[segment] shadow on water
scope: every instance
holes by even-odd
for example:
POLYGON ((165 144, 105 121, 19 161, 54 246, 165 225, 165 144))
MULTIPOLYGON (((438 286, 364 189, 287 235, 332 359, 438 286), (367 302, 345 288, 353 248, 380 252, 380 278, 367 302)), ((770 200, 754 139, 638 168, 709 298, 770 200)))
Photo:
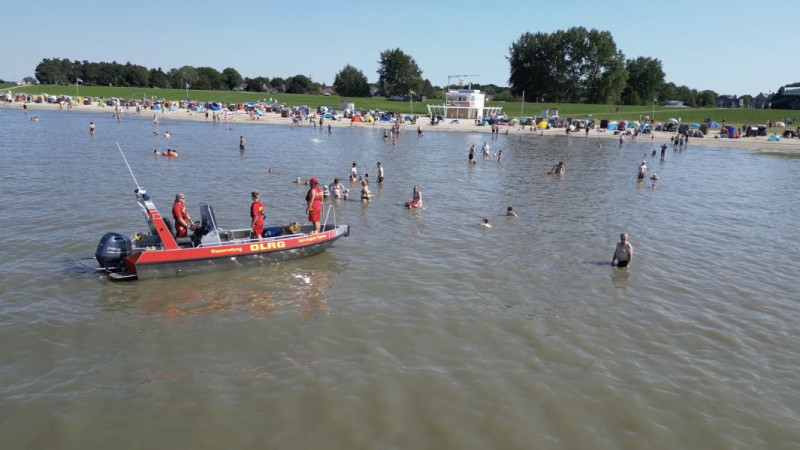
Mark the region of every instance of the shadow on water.
MULTIPOLYGON (((158 320, 172 325, 191 322, 245 320, 251 318, 266 318, 277 314, 292 313, 307 318, 326 311, 328 298, 327 291, 333 286, 336 276, 346 270, 347 265, 328 260, 323 261, 325 268, 320 270, 319 263, 281 264, 173 278, 125 282, 114 282, 103 280, 97 303, 103 310, 111 312, 122 312, 136 316, 145 321, 158 320)), ((316 259, 325 259, 324 254, 316 259)))

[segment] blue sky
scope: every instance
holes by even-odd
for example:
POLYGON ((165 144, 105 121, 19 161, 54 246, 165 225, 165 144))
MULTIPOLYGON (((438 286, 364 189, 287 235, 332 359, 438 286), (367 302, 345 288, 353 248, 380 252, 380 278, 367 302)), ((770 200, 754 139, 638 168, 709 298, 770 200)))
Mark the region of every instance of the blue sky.
POLYGON ((435 85, 444 85, 448 74, 477 74, 470 81, 508 85, 508 47, 525 32, 550 32, 575 26, 609 30, 626 57, 650 56, 662 61, 667 81, 701 90, 710 88, 721 94, 755 94, 777 90, 783 84, 800 81, 800 58, 794 57, 800 30, 795 21, 783 20, 780 7, 765 9, 757 3, 736 0, 714 3, 674 0, 670 2, 587 2, 405 1, 401 2, 307 1, 152 1, 122 2, 89 0, 78 2, 44 0, 18 3, 4 9, 4 24, 1 28, 0 78, 15 80, 34 75, 35 66, 45 57, 141 64, 166 70, 184 65, 236 68, 244 76, 286 77, 301 74, 331 85, 337 72, 348 63, 363 71, 371 82, 377 81, 378 56, 383 50, 399 48, 414 58, 426 77, 435 85))

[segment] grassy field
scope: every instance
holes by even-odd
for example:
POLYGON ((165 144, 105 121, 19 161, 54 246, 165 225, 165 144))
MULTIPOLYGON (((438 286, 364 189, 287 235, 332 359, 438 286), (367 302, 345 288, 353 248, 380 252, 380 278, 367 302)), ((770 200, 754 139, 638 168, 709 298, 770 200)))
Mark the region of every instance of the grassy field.
MULTIPOLYGON (((542 108, 558 108, 561 117, 584 118, 590 113, 594 119, 637 120, 645 116, 664 121, 670 118, 680 118, 685 123, 702 123, 707 117, 719 122, 724 119, 727 124, 738 126, 748 121, 752 124, 764 124, 770 119, 776 122, 786 117, 793 118, 800 118, 800 112, 785 110, 700 108, 674 108, 643 106, 549 103, 525 103, 524 110, 520 102, 488 102, 488 106, 502 106, 505 113, 510 117, 531 116, 539 116, 542 108)), ((423 115, 427 113, 426 104, 441 104, 443 100, 431 100, 415 103, 390 101, 383 98, 345 98, 335 95, 328 96, 316 95, 256 93, 245 92, 189 90, 188 98, 198 101, 220 101, 225 103, 257 101, 272 98, 291 106, 307 105, 312 108, 323 106, 338 108, 339 102, 345 100, 354 101, 357 109, 376 109, 423 115)), ((170 100, 184 100, 188 94, 185 90, 166 89, 82 86, 77 90, 75 86, 62 86, 37 85, 17 88, 12 91, 30 94, 76 95, 108 98, 112 97, 129 98, 152 98, 170 100)))

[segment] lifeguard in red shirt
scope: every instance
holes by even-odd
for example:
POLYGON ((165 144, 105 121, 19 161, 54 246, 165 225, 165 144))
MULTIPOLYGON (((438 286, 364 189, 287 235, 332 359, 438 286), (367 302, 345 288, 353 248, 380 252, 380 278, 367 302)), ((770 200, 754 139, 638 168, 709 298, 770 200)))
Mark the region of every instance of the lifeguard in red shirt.
POLYGON ((255 191, 251 193, 252 202, 250 210, 251 220, 251 228, 256 238, 261 238, 263 230, 264 212, 264 207, 261 201, 259 192, 255 191))
POLYGON ((172 210, 173 217, 175 221, 176 237, 183 237, 187 236, 187 230, 196 228, 185 208, 185 201, 186 197, 181 193, 176 195, 172 210))
POLYGON ((318 179, 316 177, 312 177, 309 181, 310 186, 311 186, 307 193, 306 197, 307 205, 306 212, 308 216, 308 220, 314 224, 314 233, 318 233, 320 230, 320 220, 322 209, 323 192, 319 185, 318 179))

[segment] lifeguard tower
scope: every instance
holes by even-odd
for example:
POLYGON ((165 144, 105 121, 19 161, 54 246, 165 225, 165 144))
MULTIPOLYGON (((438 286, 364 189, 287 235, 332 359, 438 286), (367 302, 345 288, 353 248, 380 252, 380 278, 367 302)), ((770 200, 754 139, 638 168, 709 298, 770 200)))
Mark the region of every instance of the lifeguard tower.
POLYGON ((444 105, 427 105, 428 113, 448 119, 459 119, 480 120, 486 117, 493 117, 502 114, 502 107, 489 107, 485 106, 485 94, 479 90, 469 89, 455 89, 446 91, 444 105))

